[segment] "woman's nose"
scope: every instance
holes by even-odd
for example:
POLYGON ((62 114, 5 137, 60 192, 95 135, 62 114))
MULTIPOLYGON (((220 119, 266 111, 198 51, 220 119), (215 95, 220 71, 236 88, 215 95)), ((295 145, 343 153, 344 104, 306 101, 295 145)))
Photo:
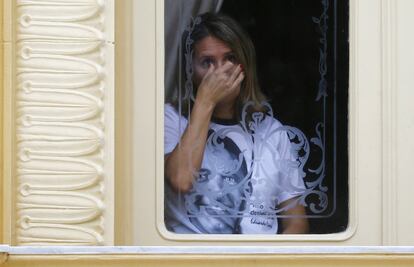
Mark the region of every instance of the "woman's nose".
POLYGON ((224 67, 223 66, 230 61, 227 60, 219 60, 221 61, 217 61, 215 65, 216 70, 218 68, 224 67))
POLYGON ((221 60, 219 61, 217 61, 216 65, 217 64, 216 68, 219 68, 223 66, 226 62, 227 61, 221 60))

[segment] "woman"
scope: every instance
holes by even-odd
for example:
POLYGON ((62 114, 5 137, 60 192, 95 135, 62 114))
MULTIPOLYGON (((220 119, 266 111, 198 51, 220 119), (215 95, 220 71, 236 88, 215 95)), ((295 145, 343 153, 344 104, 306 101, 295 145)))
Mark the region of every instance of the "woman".
POLYGON ((178 100, 165 106, 165 173, 166 181, 165 222, 169 230, 178 233, 228 234, 235 233, 266 234, 278 232, 276 213, 287 216, 282 219, 283 233, 307 233, 308 227, 304 207, 296 201, 305 188, 297 169, 286 162, 294 163, 295 159, 291 152, 288 136, 278 121, 265 113, 266 105, 262 104, 265 98, 260 90, 257 79, 254 47, 248 36, 234 20, 224 15, 207 13, 196 18, 184 34, 184 69, 186 82, 185 92, 179 92, 178 100))

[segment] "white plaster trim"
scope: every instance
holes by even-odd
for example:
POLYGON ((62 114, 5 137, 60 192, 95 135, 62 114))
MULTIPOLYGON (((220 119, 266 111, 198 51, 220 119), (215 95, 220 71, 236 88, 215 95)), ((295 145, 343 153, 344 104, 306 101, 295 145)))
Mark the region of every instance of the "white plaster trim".
POLYGON ((382 245, 398 245, 398 233, 397 229, 398 221, 398 208, 397 210, 398 196, 397 192, 398 184, 398 173, 397 169, 398 155, 397 149, 398 145, 397 138, 397 75, 398 71, 397 66, 397 0, 381 0, 382 23, 381 27, 382 33, 382 111, 382 162, 383 216, 382 245))
POLYGON ((15 145, 13 185, 16 194, 14 206, 15 214, 13 224, 15 229, 13 238, 18 245, 113 245, 113 207, 114 203, 113 192, 114 115, 113 71, 114 67, 113 52, 113 0, 98 1, 94 0, 69 1, 25 0, 16 0, 15 5, 15 64, 14 109, 15 145))
POLYGON ((359 110, 360 104, 358 92, 360 87, 358 74, 359 74, 358 66, 360 66, 358 54, 359 52, 358 48, 359 34, 358 26, 359 24, 359 8, 360 1, 356 0, 349 0, 349 6, 350 10, 349 15, 349 36, 350 40, 349 45, 349 101, 348 107, 349 109, 348 113, 349 115, 348 123, 349 143, 349 152, 348 156, 349 160, 349 164, 348 168, 349 172, 348 178, 349 190, 349 225, 347 230, 352 233, 349 238, 353 236, 357 231, 358 213, 358 190, 357 183, 359 175, 358 154, 359 156, 360 143, 358 138, 360 135, 359 129, 360 125, 359 118, 359 110))
POLYGON ((282 242, 291 241, 295 242, 312 241, 345 241, 352 238, 356 234, 357 228, 357 187, 356 185, 359 174, 358 164, 358 156, 360 147, 358 137, 360 136, 358 115, 360 106, 358 97, 359 82, 357 74, 359 70, 357 68, 360 64, 358 61, 358 49, 359 41, 358 34, 359 0, 350 0, 350 13, 349 20, 350 24, 349 31, 350 45, 349 103, 349 154, 349 221, 347 229, 342 232, 330 234, 268 235, 259 235, 255 234, 249 235, 215 235, 211 234, 207 235, 203 234, 177 234, 167 230, 164 221, 164 183, 163 130, 164 114, 163 110, 164 92, 163 76, 164 70, 164 50, 163 46, 164 34, 164 0, 156 0, 156 18, 157 56, 156 60, 157 64, 157 78, 156 113, 157 119, 156 170, 156 177, 157 207, 156 211, 157 221, 157 230, 164 239, 176 241, 234 241, 238 242, 245 241, 253 241, 266 242, 273 241, 282 242))
POLYGON ((0 248, 0 252, 5 252, 12 255, 27 255, 40 254, 44 255, 93 254, 126 254, 161 255, 165 254, 182 255, 230 255, 235 254, 239 255, 254 254, 262 255, 287 254, 305 255, 308 254, 329 254, 345 255, 350 254, 354 255, 391 254, 405 254, 414 255, 414 246, 391 246, 387 247, 377 246, 296 246, 283 246, 279 247, 265 246, 241 246, 237 247, 233 246, 179 246, 175 247, 161 246, 110 246, 102 247, 80 246, 60 246, 38 247, 17 247, 2 245, 0 248))

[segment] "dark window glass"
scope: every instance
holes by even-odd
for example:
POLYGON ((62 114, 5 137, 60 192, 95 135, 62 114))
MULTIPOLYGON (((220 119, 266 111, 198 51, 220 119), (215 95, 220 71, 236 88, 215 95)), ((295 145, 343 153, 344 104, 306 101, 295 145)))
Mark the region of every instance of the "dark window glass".
POLYGON ((185 1, 166 1, 165 15, 166 43, 166 126, 165 130, 166 172, 166 198, 165 213, 167 229, 179 233, 211 233, 216 234, 255 233, 260 234, 283 233, 290 218, 305 218, 309 226, 307 233, 337 233, 346 230, 348 223, 348 81, 349 74, 348 13, 348 1, 324 0, 254 0, 194 1, 190 4, 185 1), (240 97, 216 103, 216 110, 209 119, 211 123, 202 138, 198 138, 190 150, 191 159, 196 158, 200 145, 205 146, 199 163, 192 162, 191 184, 183 191, 185 178, 175 177, 177 158, 189 160, 177 152, 181 146, 185 148, 182 137, 188 132, 187 125, 193 120, 203 118, 193 110, 202 97, 202 82, 210 66, 212 72, 224 69, 228 79, 238 77, 236 68, 239 64, 246 76, 240 84, 240 95, 246 90, 251 60, 246 60, 238 49, 247 45, 246 39, 214 32, 213 28, 207 30, 207 36, 215 38, 207 40, 203 29, 206 18, 205 12, 224 14, 235 20, 236 26, 228 25, 232 31, 241 27, 252 40, 256 57, 256 77, 266 101, 261 107, 256 108, 253 98, 240 104, 240 97), (217 107, 220 103, 235 104, 234 112, 229 116, 225 111, 219 112, 217 107), (304 213, 291 212, 299 206, 304 208, 304 213), (231 62, 231 68, 222 67, 227 62, 231 62))

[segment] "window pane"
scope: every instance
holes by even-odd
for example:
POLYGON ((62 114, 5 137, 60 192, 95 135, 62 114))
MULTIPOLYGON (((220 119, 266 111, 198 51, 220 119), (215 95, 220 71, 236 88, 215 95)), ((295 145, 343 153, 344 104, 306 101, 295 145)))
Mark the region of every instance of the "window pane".
POLYGON ((165 0, 166 60, 165 153, 165 217, 167 229, 179 233, 230 234, 331 233, 344 231, 348 223, 348 171, 347 134, 348 72, 348 1, 321 0, 271 1, 236 0, 179 2, 165 0))

